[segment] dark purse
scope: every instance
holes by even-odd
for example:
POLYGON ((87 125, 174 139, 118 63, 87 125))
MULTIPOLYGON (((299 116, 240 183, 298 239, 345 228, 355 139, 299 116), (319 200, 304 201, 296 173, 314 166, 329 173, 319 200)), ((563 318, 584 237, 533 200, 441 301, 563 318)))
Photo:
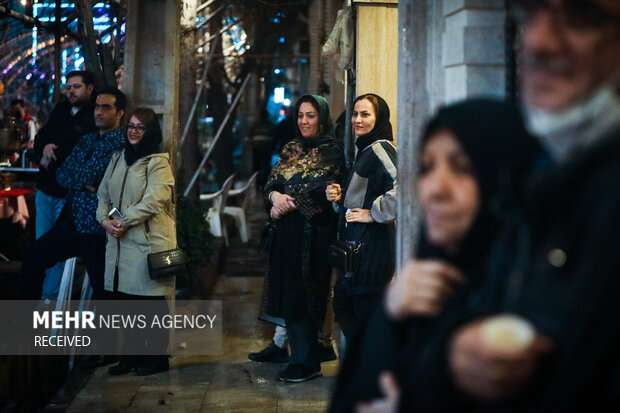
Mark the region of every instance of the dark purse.
POLYGON ((362 245, 361 243, 355 245, 345 241, 339 240, 335 240, 328 248, 328 263, 334 268, 343 273, 350 273, 356 271, 359 255, 359 251, 362 245))
POLYGON ((149 275, 152 280, 157 280, 165 278, 184 275, 187 271, 187 263, 184 255, 180 249, 176 248, 170 250, 147 254, 147 259, 149 275))
MULTIPOLYGON (((186 259, 181 249, 177 248, 174 249, 147 254, 147 262, 150 279, 157 280, 173 277, 187 275, 187 264, 186 259)), ((147 235, 150 231, 148 220, 144 222, 147 235)), ((175 203, 175 187, 172 188, 172 202, 175 203)), ((147 184, 148 186, 148 169, 147 171, 147 184)))
POLYGON ((271 250, 276 231, 278 226, 278 221, 274 220, 271 220, 266 222, 261 232, 260 239, 260 245, 262 250, 267 252, 271 250))

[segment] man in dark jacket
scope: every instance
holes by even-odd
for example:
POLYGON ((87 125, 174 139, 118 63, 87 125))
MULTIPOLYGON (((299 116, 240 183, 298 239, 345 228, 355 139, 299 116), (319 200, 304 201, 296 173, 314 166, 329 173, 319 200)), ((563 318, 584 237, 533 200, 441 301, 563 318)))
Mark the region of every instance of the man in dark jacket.
POLYGON ((555 166, 537 181, 526 199, 529 234, 521 229, 515 247, 524 259, 503 275, 506 283, 504 302, 499 311, 517 312, 532 321, 537 333, 533 345, 517 351, 499 351, 483 339, 481 320, 473 322, 458 330, 447 346, 450 370, 455 383, 462 391, 481 400, 507 401, 515 411, 589 411, 594 405, 605 406, 606 411, 620 411, 620 362, 618 357, 620 312, 620 192, 617 185, 620 172, 620 81, 620 3, 615 0, 577 0, 515 1, 511 4, 523 26, 523 93, 530 130, 539 137, 555 162, 555 166))
POLYGON ((126 99, 123 93, 114 88, 106 88, 98 94, 95 104, 94 115, 97 131, 82 136, 71 153, 57 171, 56 176, 58 182, 67 192, 67 202, 59 219, 49 231, 30 246, 23 263, 20 285, 21 298, 34 300, 39 298, 45 270, 59 262, 72 257, 81 256, 85 264, 93 291, 93 299, 101 299, 106 297, 104 290, 105 232, 97 221, 95 216, 98 203, 96 191, 108 165, 112 154, 124 147, 125 136, 120 124, 126 105, 126 99))
MULTIPOLYGON (((94 76, 88 71, 72 71, 67 76, 66 89, 67 99, 58 103, 51 113, 48 121, 36 136, 33 149, 28 153, 31 161, 40 165, 37 183, 37 192, 35 200, 36 208, 36 239, 40 238, 51 229, 65 204, 66 189, 59 185, 56 179, 56 172, 71 152, 79 138, 84 134, 96 131, 93 113, 93 100, 94 76)), ((61 262, 46 271, 42 294, 43 299, 57 299, 64 263, 61 262)))

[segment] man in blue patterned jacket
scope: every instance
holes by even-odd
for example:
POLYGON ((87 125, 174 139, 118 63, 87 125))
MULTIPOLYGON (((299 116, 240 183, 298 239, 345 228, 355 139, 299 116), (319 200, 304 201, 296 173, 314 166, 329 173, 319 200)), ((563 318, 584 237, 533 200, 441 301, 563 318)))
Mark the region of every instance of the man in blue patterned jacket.
POLYGON ((57 171, 56 177, 59 184, 68 191, 65 207, 54 226, 43 236, 35 241, 30 247, 23 262, 20 286, 20 298, 37 300, 41 297, 41 288, 46 269, 57 263, 72 257, 81 256, 86 267, 93 290, 93 299, 106 299, 103 285, 105 256, 105 232, 95 218, 97 206, 97 188, 104 174, 113 153, 124 148, 124 134, 120 126, 126 105, 126 96, 116 88, 105 88, 97 96, 94 113, 96 126, 98 131, 82 136, 71 153, 57 171))

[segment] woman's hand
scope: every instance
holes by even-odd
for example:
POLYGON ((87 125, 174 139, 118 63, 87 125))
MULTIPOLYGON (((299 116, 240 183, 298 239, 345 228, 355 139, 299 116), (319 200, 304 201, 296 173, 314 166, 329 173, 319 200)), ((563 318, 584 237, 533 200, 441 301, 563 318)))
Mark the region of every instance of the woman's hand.
POLYGON ((326 197, 328 201, 332 202, 336 202, 340 201, 342 193, 341 192, 341 188, 339 184, 331 184, 327 186, 326 191, 326 197))
POLYGON ((392 372, 386 371, 382 371, 378 380, 379 387, 382 394, 383 398, 376 399, 366 402, 357 403, 355 408, 357 413, 397 413, 400 397, 400 388, 392 372))
POLYGON ((371 223, 375 222, 371 215, 370 210, 359 208, 352 208, 346 215, 345 213, 345 218, 347 223, 353 222, 364 223, 371 223))
POLYGON ((281 218, 283 216, 274 208, 276 207, 272 207, 270 211, 270 216, 271 218, 276 220, 281 218))
POLYGON ((40 161, 39 165, 44 168, 47 169, 50 164, 51 164, 52 160, 50 157, 44 156, 43 156, 40 161))
POLYGON ((444 302, 451 296, 455 285, 464 282, 464 276, 458 269, 444 262, 428 260, 410 260, 404 267, 400 274, 392 281, 387 290, 385 304, 388 315, 393 319, 399 320, 411 316, 436 316, 442 311, 444 302))
POLYGON ((279 217, 274 219, 278 219, 282 216, 296 209, 294 202, 296 199, 286 194, 282 194, 276 191, 273 191, 270 196, 270 200, 273 206, 272 209, 276 212, 279 217))
POLYGON ((115 238, 119 238, 126 232, 126 228, 124 228, 120 220, 114 220, 104 219, 101 224, 104 228, 108 234, 115 238))
POLYGON ((482 331, 483 320, 476 320, 459 329, 452 337, 448 352, 449 364, 453 379, 459 388, 472 396, 488 400, 501 400, 514 395, 530 383, 536 369, 540 364, 539 360, 541 356, 552 351, 554 346, 552 341, 547 337, 537 332, 531 345, 521 349, 502 349, 488 343, 484 338, 482 331))

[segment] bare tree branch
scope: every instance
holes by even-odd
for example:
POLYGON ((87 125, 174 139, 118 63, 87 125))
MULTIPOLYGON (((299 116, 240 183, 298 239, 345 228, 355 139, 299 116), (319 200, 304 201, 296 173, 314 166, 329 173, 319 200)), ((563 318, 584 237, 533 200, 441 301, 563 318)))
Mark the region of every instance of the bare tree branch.
POLYGON ((74 1, 78 16, 78 32, 82 39, 82 45, 86 68, 94 74, 96 81, 96 88, 101 89, 106 83, 97 52, 96 37, 93 24, 92 2, 88 0, 76 0, 74 1))
POLYGON ((31 24, 35 26, 49 31, 55 33, 62 35, 67 35, 77 40, 79 40, 78 36, 74 33, 70 32, 67 26, 58 22, 43 22, 39 20, 15 11, 4 6, 0 6, 0 14, 5 16, 10 17, 28 24, 31 24))

